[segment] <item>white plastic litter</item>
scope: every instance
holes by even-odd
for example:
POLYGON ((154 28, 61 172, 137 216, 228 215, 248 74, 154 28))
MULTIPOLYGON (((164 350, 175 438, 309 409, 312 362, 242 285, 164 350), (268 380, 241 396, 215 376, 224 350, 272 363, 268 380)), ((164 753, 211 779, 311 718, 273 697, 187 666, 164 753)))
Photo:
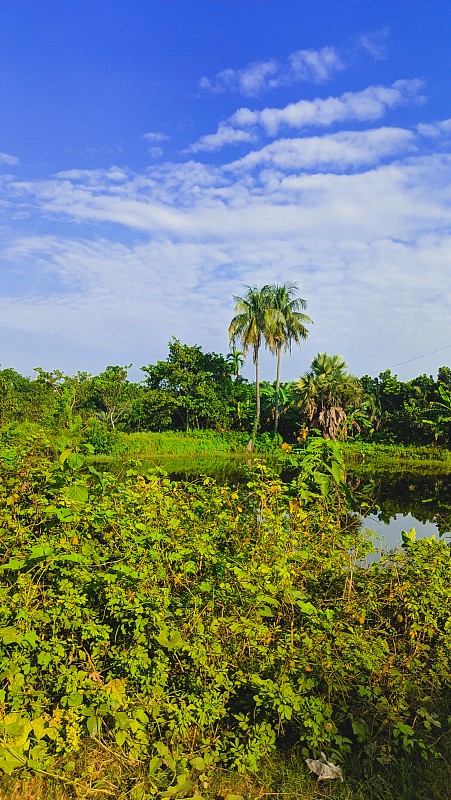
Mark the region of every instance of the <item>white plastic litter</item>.
POLYGON ((339 778, 343 783, 343 777, 341 768, 328 761, 326 756, 322 751, 321 754, 320 759, 305 759, 306 763, 310 770, 318 776, 319 781, 329 780, 339 778))

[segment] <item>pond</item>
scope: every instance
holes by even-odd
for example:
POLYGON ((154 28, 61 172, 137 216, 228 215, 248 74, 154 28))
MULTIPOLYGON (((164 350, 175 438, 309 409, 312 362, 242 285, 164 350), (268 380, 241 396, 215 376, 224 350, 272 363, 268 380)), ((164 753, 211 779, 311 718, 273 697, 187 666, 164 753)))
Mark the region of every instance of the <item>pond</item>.
MULTIPOLYGON (((401 533, 415 527, 418 538, 435 535, 449 541, 451 528, 451 475, 443 472, 434 473, 414 472, 410 469, 405 470, 398 464, 392 469, 373 467, 364 471, 356 467, 349 468, 348 476, 350 485, 358 500, 353 510, 361 516, 364 526, 376 534, 375 544, 379 555, 401 545, 401 533)), ((208 475, 220 482, 239 482, 245 480, 245 466, 251 463, 248 456, 236 455, 205 456, 199 454, 193 457, 179 456, 159 456, 146 463, 160 467, 175 480, 194 480, 200 476, 208 475)), ((292 480, 294 471, 284 472, 281 460, 271 464, 284 480, 292 480)))
POLYGON ((362 514, 364 526, 375 533, 378 538, 377 548, 386 552, 402 544, 401 532, 415 528, 418 538, 434 536, 450 542, 451 520, 451 475, 442 473, 428 474, 399 469, 395 471, 384 470, 379 472, 373 471, 371 475, 355 472, 350 476, 354 487, 364 496, 368 505, 354 509, 362 514))

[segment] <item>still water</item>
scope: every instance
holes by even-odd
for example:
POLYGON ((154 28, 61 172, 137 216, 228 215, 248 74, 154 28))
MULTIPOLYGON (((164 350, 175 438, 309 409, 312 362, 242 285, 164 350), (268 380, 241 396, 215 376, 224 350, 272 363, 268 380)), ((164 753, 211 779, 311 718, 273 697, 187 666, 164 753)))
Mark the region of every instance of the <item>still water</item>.
MULTIPOLYGON (((422 472, 403 471, 398 465, 395 471, 386 469, 379 471, 375 468, 365 472, 359 472, 358 468, 350 469, 348 475, 350 485, 358 500, 353 510, 360 515, 364 526, 375 533, 375 544, 377 552, 386 552, 401 545, 401 533, 415 527, 418 538, 434 536, 451 541, 451 475, 441 472, 430 474, 422 472)), ((246 459, 241 456, 204 457, 200 455, 194 458, 178 457, 160 457, 152 463, 160 467, 174 479, 193 480, 206 475, 213 477, 219 482, 239 482, 245 480, 246 459)), ((293 470, 284 474, 280 461, 274 467, 284 480, 291 480, 294 476, 293 470)))
POLYGON ((378 473, 374 472, 369 476, 356 473, 351 478, 363 495, 367 498, 368 508, 361 509, 364 526, 375 533, 377 549, 386 552, 402 544, 401 532, 415 528, 418 538, 434 536, 450 542, 451 520, 451 475, 441 473, 437 474, 416 473, 399 470, 395 472, 386 471, 378 473))

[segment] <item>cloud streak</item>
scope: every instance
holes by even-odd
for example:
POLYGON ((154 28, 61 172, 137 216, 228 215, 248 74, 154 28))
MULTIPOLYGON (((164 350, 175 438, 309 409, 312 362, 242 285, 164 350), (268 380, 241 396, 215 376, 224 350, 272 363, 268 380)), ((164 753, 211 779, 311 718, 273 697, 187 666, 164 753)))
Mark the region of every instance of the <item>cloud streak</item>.
POLYGON ((255 110, 245 107, 240 108, 226 121, 221 123, 216 133, 204 135, 187 149, 192 152, 198 152, 219 149, 226 144, 237 142, 255 141, 259 130, 269 137, 277 137, 282 129, 292 128, 301 131, 311 127, 324 128, 352 121, 360 122, 375 122, 393 108, 411 103, 418 104, 425 102, 425 98, 422 92, 425 83, 419 79, 395 81, 391 86, 374 85, 357 92, 347 92, 337 97, 317 98, 310 100, 300 100, 289 104, 281 108, 271 107, 255 110))
POLYGON ((342 131, 322 136, 282 139, 275 141, 259 150, 255 150, 230 165, 230 169, 238 170, 271 167, 289 172, 301 170, 317 171, 330 170, 342 172, 364 166, 378 163, 385 158, 415 150, 415 134, 407 129, 383 127, 364 131, 342 131))
POLYGON ((18 164, 20 160, 16 157, 6 153, 2 152, 0 152, 0 164, 4 164, 8 166, 13 166, 18 164))
POLYGON ((336 48, 330 46, 316 49, 304 49, 298 50, 289 55, 286 61, 282 64, 274 59, 268 59, 252 63, 241 69, 228 68, 221 71, 211 80, 204 76, 200 82, 200 88, 215 94, 221 94, 225 92, 238 93, 248 97, 257 97, 269 90, 284 86, 303 82, 324 83, 332 80, 336 73, 345 69, 345 63, 336 48))
POLYGON ((257 140, 257 135, 251 132, 230 127, 225 124, 219 126, 217 132, 213 134, 208 134, 203 136, 196 142, 188 147, 184 152, 208 152, 220 150, 226 146, 230 146, 253 143, 257 140))
POLYGON ((269 136, 276 136, 283 126, 301 130, 307 127, 328 127, 334 124, 355 120, 359 122, 379 120, 390 109, 400 105, 424 102, 424 96, 420 94, 424 84, 420 79, 398 80, 390 86, 375 85, 358 92, 347 92, 338 97, 319 98, 291 103, 282 108, 268 107, 259 111, 241 107, 231 118, 230 123, 245 127, 260 126, 269 136))

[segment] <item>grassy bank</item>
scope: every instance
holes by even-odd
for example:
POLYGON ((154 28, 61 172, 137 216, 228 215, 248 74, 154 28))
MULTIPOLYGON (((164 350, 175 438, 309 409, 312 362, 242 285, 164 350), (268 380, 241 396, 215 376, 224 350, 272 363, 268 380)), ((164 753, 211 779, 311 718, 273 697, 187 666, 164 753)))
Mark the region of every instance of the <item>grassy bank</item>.
POLYGON ((150 457, 158 455, 188 455, 244 452, 249 438, 248 434, 237 432, 219 432, 207 430, 202 431, 178 432, 167 431, 160 433, 145 432, 124 434, 119 435, 128 457, 150 457))
MULTIPOLYGON (((391 766, 368 769, 357 763, 346 771, 344 783, 321 784, 308 774, 302 756, 294 751, 262 760, 257 773, 244 775, 225 769, 211 771, 196 797, 205 800, 318 800, 323 797, 332 800, 449 800, 451 781, 451 744, 449 736, 442 746, 443 756, 429 766, 413 758, 406 758, 391 766)), ((19 776, 0 776, 0 800, 65 800, 106 798, 138 800, 147 796, 133 789, 123 794, 120 787, 136 783, 140 771, 144 781, 146 770, 123 759, 114 758, 111 753, 94 745, 87 748, 77 759, 77 766, 67 782, 49 776, 25 774, 19 776)), ((181 794, 173 796, 175 800, 181 800, 181 794)))
MULTIPOLYGON (((119 458, 132 459, 157 460, 170 457, 180 458, 211 457, 228 455, 245 457, 248 453, 249 434, 244 432, 230 431, 220 432, 208 430, 195 431, 183 432, 166 431, 161 433, 149 432, 127 433, 118 432, 110 441, 107 451, 102 454, 105 462, 119 458)), ((254 443, 253 452, 263 454, 280 450, 281 439, 274 440, 270 434, 262 434, 257 436, 254 443)))
POLYGON ((423 446, 388 445, 358 442, 347 442, 342 445, 346 461, 349 465, 358 465, 362 467, 374 465, 381 468, 385 465, 392 467, 398 465, 403 468, 414 467, 418 469, 424 469, 451 470, 451 451, 441 447, 423 446))

